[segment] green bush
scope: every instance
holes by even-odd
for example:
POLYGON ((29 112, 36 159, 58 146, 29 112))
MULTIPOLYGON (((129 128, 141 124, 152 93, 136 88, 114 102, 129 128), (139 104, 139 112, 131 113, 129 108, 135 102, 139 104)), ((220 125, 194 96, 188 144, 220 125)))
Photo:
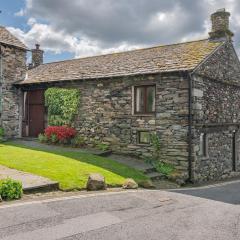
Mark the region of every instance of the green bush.
POLYGON ((46 135, 44 134, 39 134, 38 137, 39 142, 44 143, 46 143, 48 140, 46 135))
POLYGON ((80 101, 80 91, 77 89, 52 88, 51 88, 50 88, 45 91, 45 104, 48 109, 48 124, 52 126, 56 126, 71 125, 72 122, 78 111, 78 109, 80 101))
POLYGON ((77 147, 82 147, 86 146, 86 142, 84 138, 82 136, 78 135, 74 137, 71 141, 72 146, 77 147))
POLYGON ((1 126, 0 128, 0 142, 3 141, 4 134, 4 130, 1 126))
POLYGON ((58 140, 57 135, 53 134, 52 134, 50 138, 50 142, 54 144, 58 142, 58 140))
POLYGON ((163 162, 158 162, 154 164, 155 167, 157 171, 161 173, 166 176, 170 176, 175 170, 174 166, 171 164, 163 162))
POLYGON ((150 137, 151 144, 154 150, 153 157, 154 158, 157 160, 159 160, 161 151, 161 142, 160 137, 156 134, 151 134, 150 137))
POLYGON ((152 156, 145 159, 146 162, 150 164, 160 173, 166 176, 170 176, 175 170, 174 166, 171 164, 164 162, 161 158, 161 152, 162 144, 160 138, 157 134, 151 134, 150 138, 151 142, 151 146, 153 147, 153 152, 152 156))
POLYGON ((100 150, 103 151, 107 151, 109 148, 109 144, 98 142, 100 143, 96 143, 95 147, 100 150))
POLYGON ((10 200, 17 199, 21 198, 22 194, 22 183, 18 181, 8 178, 6 179, 0 180, 0 194, 3 200, 10 200))

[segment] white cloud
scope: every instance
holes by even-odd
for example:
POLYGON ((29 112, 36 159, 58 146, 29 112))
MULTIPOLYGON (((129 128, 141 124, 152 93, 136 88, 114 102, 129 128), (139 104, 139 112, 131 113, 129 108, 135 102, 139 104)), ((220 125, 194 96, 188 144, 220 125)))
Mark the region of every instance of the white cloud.
POLYGON ((30 26, 30 30, 26 32, 18 28, 8 27, 7 29, 11 32, 22 41, 30 48, 33 48, 36 43, 39 43, 44 51, 50 51, 57 54, 64 52, 69 52, 73 53, 77 57, 81 57, 101 54, 113 52, 124 51, 134 49, 140 46, 130 45, 124 42, 116 47, 108 48, 101 48, 98 42, 89 39, 85 36, 78 38, 66 33, 63 31, 58 31, 49 25, 37 23, 36 19, 30 18, 28 21, 28 25, 30 26))
POLYGON ((166 1, 154 0, 123 0, 119 1, 113 0, 73 0, 69 1, 63 0, 26 0, 25 8, 20 10, 16 15, 20 17, 24 16, 28 18, 28 22, 29 30, 25 31, 17 28, 8 28, 27 44, 31 48, 36 42, 40 43, 44 50, 56 53, 67 52, 74 53, 76 57, 93 55, 112 52, 128 50, 144 46, 148 46, 207 38, 211 27, 210 18, 210 14, 220 8, 225 8, 231 12, 231 28, 235 33, 235 42, 240 41, 240 0, 204 0, 200 1, 186 0, 170 0, 166 1))
POLYGON ((186 35, 181 38, 181 42, 191 41, 195 40, 204 39, 208 38, 208 33, 209 33, 211 29, 211 25, 209 21, 206 20, 204 23, 204 28, 205 30, 201 32, 190 32, 190 33, 186 35))

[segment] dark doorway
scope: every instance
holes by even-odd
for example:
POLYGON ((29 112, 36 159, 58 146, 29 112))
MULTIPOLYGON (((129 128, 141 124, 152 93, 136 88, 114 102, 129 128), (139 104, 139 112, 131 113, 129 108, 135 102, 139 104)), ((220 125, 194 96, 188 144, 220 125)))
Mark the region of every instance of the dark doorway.
POLYGON ((32 90, 34 91, 30 91, 26 92, 25 110, 24 117, 25 115, 25 124, 22 126, 26 125, 25 133, 24 135, 31 137, 37 137, 39 134, 44 132, 44 117, 45 113, 44 100, 44 90, 32 90))

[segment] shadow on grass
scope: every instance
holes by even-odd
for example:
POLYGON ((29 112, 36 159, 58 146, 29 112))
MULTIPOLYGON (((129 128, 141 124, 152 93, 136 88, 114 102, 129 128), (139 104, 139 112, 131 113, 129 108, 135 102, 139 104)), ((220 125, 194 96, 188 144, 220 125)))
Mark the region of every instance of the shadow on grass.
MULTIPOLYGON (((28 150, 33 150, 39 152, 43 152, 57 155, 65 157, 85 163, 93 165, 102 168, 120 176, 124 178, 132 178, 136 180, 138 182, 148 179, 149 178, 140 171, 130 167, 121 163, 119 163, 111 159, 98 156, 91 154, 92 153, 81 152, 81 149, 74 149, 62 147, 61 149, 58 145, 55 149, 52 150, 48 149, 52 146, 42 144, 38 146, 29 146, 22 143, 8 142, 4 142, 6 143, 0 143, 7 146, 12 146, 28 150)), ((54 145, 53 148, 55 147, 54 145)))

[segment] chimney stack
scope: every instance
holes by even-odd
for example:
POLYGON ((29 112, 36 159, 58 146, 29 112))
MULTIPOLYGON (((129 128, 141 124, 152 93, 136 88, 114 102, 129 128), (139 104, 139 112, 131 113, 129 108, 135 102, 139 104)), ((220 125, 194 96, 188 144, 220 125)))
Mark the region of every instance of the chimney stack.
POLYGON ((38 44, 34 45, 36 46, 36 48, 31 50, 32 54, 32 67, 36 67, 42 64, 43 64, 43 55, 44 51, 40 49, 40 45, 38 44))
POLYGON ((231 39, 234 35, 229 29, 229 21, 230 13, 225 11, 225 8, 217 10, 215 13, 214 12, 211 16, 212 26, 212 30, 209 34, 211 40, 231 40, 231 39))

